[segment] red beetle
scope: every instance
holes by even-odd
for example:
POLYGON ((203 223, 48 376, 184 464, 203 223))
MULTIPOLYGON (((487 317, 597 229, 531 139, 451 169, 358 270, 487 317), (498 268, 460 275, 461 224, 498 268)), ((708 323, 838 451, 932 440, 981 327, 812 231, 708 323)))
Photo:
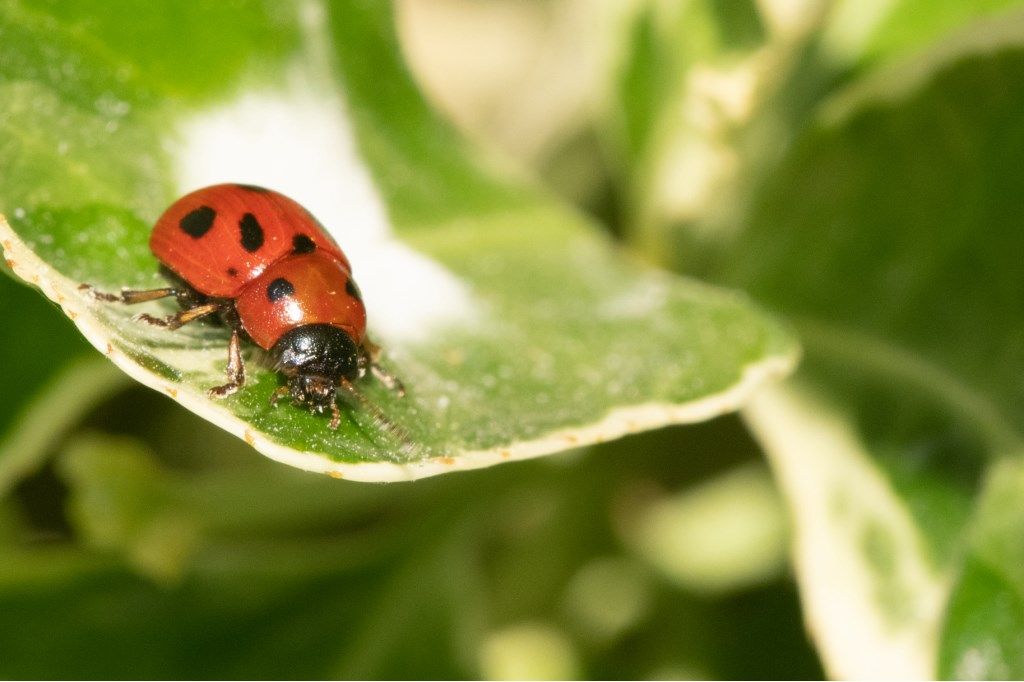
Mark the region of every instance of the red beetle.
POLYGON ((100 293, 83 283, 96 299, 131 304, 174 296, 183 310, 162 319, 141 313, 137 319, 171 329, 214 314, 232 329, 227 366, 227 384, 210 389, 211 397, 224 398, 244 386, 245 374, 240 347, 243 338, 267 351, 275 367, 287 377, 287 384, 278 388, 271 398, 274 405, 289 392, 294 402, 317 412, 332 411, 331 428, 337 428, 341 417, 335 399, 339 388, 388 423, 351 383, 370 371, 389 388, 404 396, 403 385, 376 362, 379 349, 366 338, 366 312, 347 257, 314 217, 298 203, 277 192, 252 185, 222 184, 199 189, 175 201, 157 221, 149 244, 172 286, 150 290, 123 289, 120 294, 100 293))

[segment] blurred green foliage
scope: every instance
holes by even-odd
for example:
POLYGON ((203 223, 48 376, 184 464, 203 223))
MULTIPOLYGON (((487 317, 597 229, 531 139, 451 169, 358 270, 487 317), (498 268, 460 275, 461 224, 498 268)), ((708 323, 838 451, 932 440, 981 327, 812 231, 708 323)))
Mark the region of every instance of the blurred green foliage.
POLYGON ((742 589, 708 594, 683 588, 629 547, 662 495, 756 460, 756 448, 732 419, 645 435, 592 451, 401 485, 348 484, 290 469, 256 456, 240 441, 195 418, 164 397, 135 389, 96 409, 58 450, 53 465, 24 481, 7 501, 6 546, 0 557, 0 638, 7 652, 0 669, 8 678, 47 674, 88 677, 320 677, 425 678, 479 676, 487 656, 529 656, 531 645, 498 636, 506 629, 538 623, 566 640, 580 676, 627 676, 671 670, 745 678, 771 668, 788 677, 820 675, 803 637, 792 586, 773 576, 742 589), (607 620, 617 589, 625 592, 613 623, 607 620))
POLYGON ((7 390, 0 391, 0 433, 8 433, 27 401, 47 384, 70 359, 89 353, 89 346, 64 316, 57 314, 57 308, 30 289, 8 277, 0 276, 0 317, 8 321, 0 338, 0 357, 4 358, 4 385, 7 390))

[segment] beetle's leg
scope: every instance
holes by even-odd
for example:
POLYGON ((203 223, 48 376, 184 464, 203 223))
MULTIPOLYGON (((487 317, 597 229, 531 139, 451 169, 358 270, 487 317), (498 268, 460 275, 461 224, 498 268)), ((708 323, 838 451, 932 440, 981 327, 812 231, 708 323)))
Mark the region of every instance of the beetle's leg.
POLYGON ((224 398, 237 392, 245 384, 245 370, 240 347, 240 333, 235 329, 232 334, 228 349, 228 362, 226 370, 227 384, 209 389, 208 394, 214 398, 224 398))
POLYGON ((115 294, 97 291, 91 284, 81 284, 78 288, 95 300, 107 302, 118 302, 130 305, 172 296, 178 296, 182 293, 178 288, 167 287, 148 290, 140 290, 122 289, 120 293, 115 294))
POLYGON ((341 415, 340 410, 336 403, 332 401, 331 406, 332 416, 328 426, 332 430, 337 430, 340 424, 341 420, 341 415))
POLYGON ((367 337, 363 341, 363 348, 367 357, 371 364, 376 363, 380 358, 382 354, 382 348, 373 342, 367 337))
POLYGON ((369 367, 374 377, 384 385, 389 390, 393 392, 399 397, 404 397, 406 393, 404 385, 400 379, 385 369, 375 361, 371 360, 369 367))
POLYGON ((400 443, 401 450, 408 454, 415 454, 420 450, 420 446, 412 441, 406 429, 394 422, 374 403, 367 398, 362 393, 349 379, 342 377, 338 383, 340 393, 350 398, 369 415, 379 429, 385 432, 400 443))
POLYGON ((382 349, 368 338, 364 338, 363 343, 363 351, 361 359, 364 363, 364 367, 368 368, 375 378, 379 381, 389 390, 395 393, 400 397, 404 397, 406 393, 403 383, 394 375, 380 365, 379 361, 382 355, 382 349))
POLYGON ((290 394, 290 390, 289 386, 285 385, 276 388, 272 394, 270 400, 271 407, 277 407, 281 399, 282 399, 290 394))
POLYGON ((165 317, 156 317, 143 312, 133 317, 137 321, 145 322, 152 325, 172 329, 176 329, 190 322, 205 316, 218 312, 222 309, 222 305, 215 303, 209 303, 190 308, 165 317))

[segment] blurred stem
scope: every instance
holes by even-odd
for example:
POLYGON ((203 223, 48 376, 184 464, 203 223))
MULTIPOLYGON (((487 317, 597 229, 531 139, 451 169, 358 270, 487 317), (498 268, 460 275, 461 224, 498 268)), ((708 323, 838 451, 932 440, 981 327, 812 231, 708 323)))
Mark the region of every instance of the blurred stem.
POLYGON ((806 318, 799 318, 793 322, 806 346, 825 356, 857 367, 879 376, 907 384, 930 395, 977 427, 994 453, 1002 453, 1024 451, 1024 436, 1008 421, 995 404, 981 393, 958 379, 950 372, 912 352, 900 348, 891 341, 878 339, 846 327, 842 328, 806 318))
POLYGON ((657 2, 643 2, 627 21, 626 52, 614 75, 617 104, 611 112, 611 134, 605 135, 605 141, 624 192, 620 220, 623 235, 636 249, 655 262, 663 260, 664 253, 659 247, 652 188, 656 186, 657 171, 666 143, 675 131, 677 108, 684 92, 684 76, 690 56, 687 49, 663 35, 666 31, 664 12, 659 13, 657 2))

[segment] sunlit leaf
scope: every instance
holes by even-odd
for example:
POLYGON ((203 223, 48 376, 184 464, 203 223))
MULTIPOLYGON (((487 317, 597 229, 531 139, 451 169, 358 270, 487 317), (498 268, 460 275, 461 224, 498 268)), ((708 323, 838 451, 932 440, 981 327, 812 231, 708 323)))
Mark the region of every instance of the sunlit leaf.
POLYGON ((153 5, 131 10, 135 24, 129 37, 119 31, 122 8, 9 3, 0 12, 0 56, 11 65, 0 77, 4 121, 0 154, 10 161, 0 182, 0 204, 11 225, 0 224, 0 239, 11 268, 61 305, 90 342, 124 370, 285 463, 359 480, 406 479, 533 456, 670 423, 701 420, 739 406, 757 384, 788 371, 794 360, 794 343, 775 323, 739 296, 642 268, 614 251, 585 220, 523 184, 503 179, 429 112, 403 72, 386 7, 354 2, 265 5, 241 1, 230 6, 246 20, 228 22, 215 8, 153 5), (84 280, 104 288, 155 286, 158 266, 146 247, 149 226, 177 193, 223 180, 269 185, 295 197, 316 214, 349 253, 369 307, 371 332, 387 349, 386 362, 411 388, 403 401, 368 381, 363 391, 409 433, 415 448, 405 447, 379 428, 365 411, 352 409, 336 433, 320 417, 289 406, 273 409, 268 401, 279 379, 251 358, 247 389, 222 403, 209 400, 206 389, 223 381, 226 335, 222 329, 199 327, 168 333, 131 322, 134 309, 91 301, 76 288, 84 280), (197 27, 182 41, 181 26, 197 27))

